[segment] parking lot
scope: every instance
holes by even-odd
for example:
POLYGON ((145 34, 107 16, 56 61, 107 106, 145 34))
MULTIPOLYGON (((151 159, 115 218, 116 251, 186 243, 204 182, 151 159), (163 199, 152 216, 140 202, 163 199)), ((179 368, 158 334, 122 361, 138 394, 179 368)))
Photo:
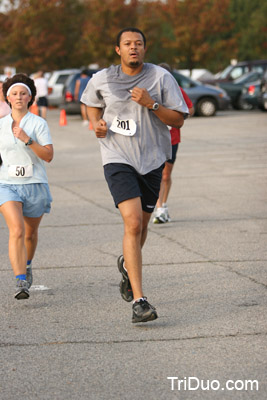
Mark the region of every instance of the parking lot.
POLYGON ((158 311, 159 319, 145 324, 131 324, 131 305, 121 299, 118 286, 120 278, 116 265, 117 256, 121 254, 123 226, 119 213, 115 208, 104 179, 98 143, 93 132, 82 126, 80 116, 67 116, 67 126, 59 126, 59 109, 48 110, 48 121, 54 142, 55 154, 53 162, 47 166, 53 201, 51 214, 44 217, 40 228, 38 249, 33 263, 34 281, 29 300, 17 301, 13 298, 14 280, 8 258, 8 230, 0 216, 0 268, 1 272, 0 293, 0 398, 4 400, 23 398, 30 400, 99 400, 250 399, 264 400, 267 389, 267 323, 266 319, 267 259, 267 145, 266 114, 258 110, 218 112, 217 116, 208 118, 194 117, 186 121, 182 131, 182 139, 173 173, 173 184, 168 203, 172 222, 160 226, 150 223, 148 237, 143 253, 145 294, 158 311))

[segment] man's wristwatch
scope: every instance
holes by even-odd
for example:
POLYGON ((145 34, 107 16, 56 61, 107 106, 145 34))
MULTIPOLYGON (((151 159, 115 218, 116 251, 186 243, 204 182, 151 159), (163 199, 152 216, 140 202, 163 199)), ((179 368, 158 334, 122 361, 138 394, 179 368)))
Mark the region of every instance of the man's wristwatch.
POLYGON ((156 111, 159 109, 159 103, 155 102, 153 105, 151 110, 156 111))
POLYGON ((33 142, 32 138, 31 137, 28 141, 28 142, 25 143, 25 146, 31 145, 33 142))

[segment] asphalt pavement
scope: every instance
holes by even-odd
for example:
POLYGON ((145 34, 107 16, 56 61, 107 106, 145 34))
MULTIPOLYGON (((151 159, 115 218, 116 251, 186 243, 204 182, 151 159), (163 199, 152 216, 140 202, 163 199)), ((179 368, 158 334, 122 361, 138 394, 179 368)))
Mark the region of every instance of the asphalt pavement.
POLYGON ((148 238, 143 251, 143 271, 144 289, 149 301, 157 308, 159 319, 145 324, 131 324, 131 304, 124 302, 119 293, 120 275, 116 267, 117 258, 122 252, 123 225, 119 213, 115 208, 104 179, 98 143, 93 132, 82 126, 79 116, 67 116, 67 126, 59 126, 59 110, 48 110, 48 121, 54 142, 55 158, 47 168, 53 200, 51 213, 43 218, 39 232, 39 244, 33 264, 34 280, 29 300, 14 300, 14 279, 8 257, 8 231, 0 215, 0 400, 15 400, 22 398, 29 400, 99 400, 250 399, 265 400, 267 391, 267 322, 266 318, 267 290, 267 114, 259 111, 242 112, 227 111, 210 118, 194 117, 186 121, 182 131, 182 139, 173 173, 173 184, 168 203, 172 222, 160 225, 149 224, 148 238))

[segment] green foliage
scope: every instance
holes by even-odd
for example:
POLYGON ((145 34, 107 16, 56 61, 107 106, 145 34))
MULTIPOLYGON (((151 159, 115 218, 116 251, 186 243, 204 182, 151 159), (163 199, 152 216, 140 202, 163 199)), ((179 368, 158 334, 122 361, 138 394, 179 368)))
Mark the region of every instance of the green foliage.
POLYGON ((165 9, 160 1, 153 3, 153 7, 150 2, 144 2, 140 6, 138 12, 138 26, 145 34, 147 38, 147 51, 146 60, 153 63, 158 64, 162 62, 169 62, 171 57, 171 42, 175 39, 172 25, 170 24, 168 11, 165 9))
POLYGON ((83 19, 82 9, 79 0, 67 0, 63 1, 53 0, 20 0, 18 8, 11 10, 7 15, 8 23, 5 30, 7 33, 0 49, 1 52, 9 54, 10 60, 19 70, 23 71, 32 72, 40 68, 46 70, 69 67, 73 65, 74 61, 71 55, 75 50, 76 44, 79 39, 80 33, 77 29, 77 25, 81 26, 83 19))
POLYGON ((266 59, 267 41, 267 2, 260 0, 231 0, 229 10, 231 20, 234 21, 233 35, 237 38, 238 44, 236 55, 237 58, 241 60, 262 59, 266 59))
POLYGON ((232 23, 228 17, 228 12, 229 0, 185 0, 182 2, 169 0, 166 5, 173 30, 175 39, 170 46, 176 51, 172 53, 172 64, 178 68, 207 68, 215 72, 220 67, 226 57, 234 51, 235 41, 228 35, 232 28, 232 23))
POLYGON ((96 62, 102 67, 120 61, 114 50, 116 43, 116 37, 118 33, 125 25, 126 20, 126 26, 135 26, 137 22, 136 13, 138 1, 133 1, 126 5, 124 0, 107 0, 103 2, 100 0, 85 0, 83 3, 86 16, 86 20, 84 24, 80 40, 80 50, 84 58, 84 64, 87 64, 91 62, 96 62))
POLYGON ((266 57, 266 25, 267 3, 261 0, 169 0, 164 1, 132 0, 11 0, 9 10, 0 15, 0 55, 2 65, 14 65, 18 70, 30 73, 40 69, 49 70, 83 66, 97 62, 101 68, 120 61, 114 50, 117 33, 126 26, 136 26, 143 30, 147 37, 147 50, 146 61, 155 63, 166 62, 177 68, 206 68, 216 73, 230 63, 230 59, 235 58, 240 60, 266 57))

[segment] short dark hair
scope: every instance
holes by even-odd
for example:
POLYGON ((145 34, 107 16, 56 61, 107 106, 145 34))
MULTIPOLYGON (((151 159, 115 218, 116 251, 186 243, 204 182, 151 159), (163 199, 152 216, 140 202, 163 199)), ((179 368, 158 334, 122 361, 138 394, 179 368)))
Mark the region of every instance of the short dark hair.
POLYGON ((165 69, 169 72, 173 71, 172 70, 169 64, 167 63, 161 63, 157 65, 159 65, 159 66, 165 69))
POLYGON ((81 75, 87 75, 88 77, 89 73, 88 69, 84 69, 81 71, 81 75))
POLYGON ((116 41, 116 45, 119 47, 120 45, 121 37, 124 32, 135 32, 141 34, 143 39, 144 45, 145 48, 146 46, 146 38, 143 32, 137 28, 132 27, 128 27, 123 29, 118 33, 116 41))
POLYGON ((3 84, 3 93, 5 98, 7 102, 7 92, 9 88, 10 87, 14 84, 24 83, 25 84, 30 88, 32 97, 29 103, 28 104, 28 108, 32 105, 35 99, 36 93, 36 88, 33 79, 31 79, 28 75, 21 73, 17 73, 19 74, 16 74, 10 78, 6 79, 3 84))

